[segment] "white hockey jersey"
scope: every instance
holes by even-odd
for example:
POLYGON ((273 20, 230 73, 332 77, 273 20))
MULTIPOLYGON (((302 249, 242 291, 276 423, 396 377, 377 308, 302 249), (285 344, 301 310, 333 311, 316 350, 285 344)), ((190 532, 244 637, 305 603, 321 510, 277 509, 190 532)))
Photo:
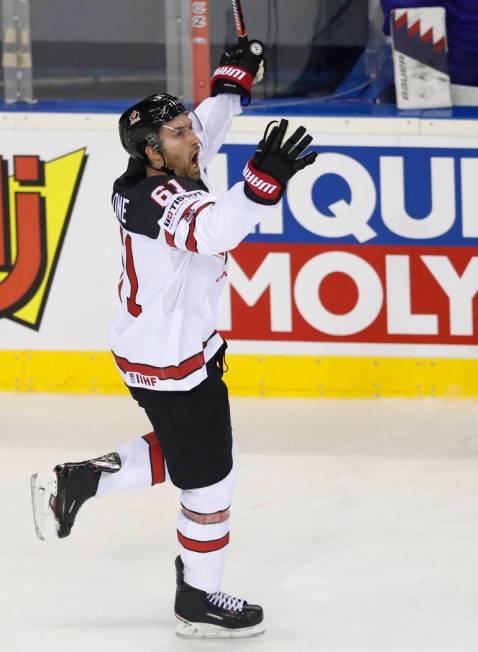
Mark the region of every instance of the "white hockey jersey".
POLYGON ((221 147, 234 115, 241 112, 239 96, 222 94, 206 100, 195 111, 202 125, 200 154, 201 182, 182 177, 166 175, 146 177, 132 159, 126 172, 114 184, 113 205, 120 227, 123 268, 118 288, 120 302, 112 331, 112 351, 120 373, 128 386, 162 391, 189 390, 207 378, 206 362, 217 352, 223 341, 216 329, 220 294, 227 277, 227 252, 235 248, 271 208, 251 201, 243 192, 243 181, 236 184, 220 198, 208 193, 204 168, 221 147))

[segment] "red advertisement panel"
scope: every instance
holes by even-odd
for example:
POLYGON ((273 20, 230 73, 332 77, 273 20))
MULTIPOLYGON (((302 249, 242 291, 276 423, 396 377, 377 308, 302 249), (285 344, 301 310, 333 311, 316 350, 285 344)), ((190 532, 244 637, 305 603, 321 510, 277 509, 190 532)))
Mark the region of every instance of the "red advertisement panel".
POLYGON ((477 344, 478 255, 475 248, 384 246, 327 246, 300 244, 243 243, 232 255, 229 268, 230 286, 222 330, 229 339, 322 342, 342 341, 380 343, 477 344))

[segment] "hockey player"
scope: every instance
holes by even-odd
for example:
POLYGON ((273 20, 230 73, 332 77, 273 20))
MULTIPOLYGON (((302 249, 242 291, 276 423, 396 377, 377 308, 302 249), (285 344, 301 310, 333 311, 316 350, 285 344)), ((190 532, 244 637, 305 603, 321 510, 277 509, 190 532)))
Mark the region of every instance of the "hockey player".
POLYGON ((280 199, 291 176, 315 160, 315 152, 300 156, 312 140, 301 126, 284 142, 287 120, 270 126, 244 170, 244 179, 219 198, 209 192, 205 168, 222 144, 233 117, 249 102, 252 83, 260 71, 263 49, 251 43, 249 48, 228 50, 212 80, 212 96, 189 115, 179 99, 166 94, 153 95, 126 110, 119 120, 120 139, 130 158, 126 172, 113 184, 113 204, 121 236, 123 269, 118 288, 120 303, 113 329, 112 350, 118 369, 136 402, 145 410, 154 430, 105 456, 83 462, 59 464, 52 473, 36 474, 31 481, 35 520, 38 536, 68 536, 79 508, 87 499, 128 488, 150 486, 170 479, 181 491, 177 530, 180 552, 176 560, 177 585, 175 607, 180 637, 251 637, 264 631, 262 608, 220 591, 229 534, 229 513, 234 482, 233 447, 227 388, 222 379, 226 343, 215 329, 220 294, 227 277, 228 251, 235 248, 280 199))

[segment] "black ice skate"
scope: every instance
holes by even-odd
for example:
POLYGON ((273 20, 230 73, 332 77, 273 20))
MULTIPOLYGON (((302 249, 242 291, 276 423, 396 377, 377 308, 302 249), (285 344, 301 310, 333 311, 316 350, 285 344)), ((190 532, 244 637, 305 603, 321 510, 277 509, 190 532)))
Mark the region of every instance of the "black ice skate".
POLYGON ((218 638, 253 637, 263 633, 265 629, 262 624, 263 618, 263 609, 257 605, 250 605, 245 601, 220 592, 210 594, 192 587, 184 582, 184 565, 179 555, 175 562, 177 587, 176 591, 175 612, 179 621, 176 631, 177 635, 184 638, 218 638))
POLYGON ((117 453, 112 453, 102 457, 78 463, 65 463, 56 466, 53 471, 34 474, 31 479, 31 484, 33 511, 36 532, 39 538, 43 540, 56 537, 63 538, 69 535, 77 514, 84 502, 96 494, 101 472, 117 472, 121 467, 121 459, 117 453))

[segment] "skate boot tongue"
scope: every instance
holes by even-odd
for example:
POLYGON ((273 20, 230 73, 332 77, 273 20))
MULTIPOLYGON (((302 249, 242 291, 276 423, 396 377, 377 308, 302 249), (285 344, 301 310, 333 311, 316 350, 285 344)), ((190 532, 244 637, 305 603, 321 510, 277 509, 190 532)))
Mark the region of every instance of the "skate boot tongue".
POLYGON ((215 606, 232 611, 242 611, 244 604, 248 604, 244 600, 237 598, 222 592, 216 592, 214 593, 207 594, 208 601, 215 606))

